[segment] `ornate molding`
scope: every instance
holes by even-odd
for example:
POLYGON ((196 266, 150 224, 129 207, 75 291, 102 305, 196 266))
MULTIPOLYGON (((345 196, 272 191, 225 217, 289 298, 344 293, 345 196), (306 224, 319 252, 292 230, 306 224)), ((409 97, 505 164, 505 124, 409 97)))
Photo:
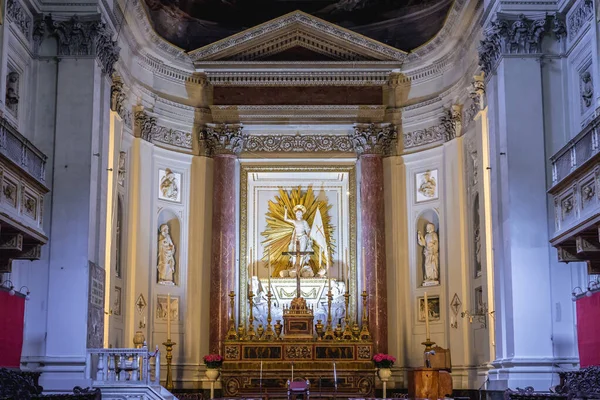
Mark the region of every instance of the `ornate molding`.
POLYGON ((380 86, 385 84, 388 79, 388 71, 313 71, 309 72, 299 71, 279 71, 269 72, 257 71, 239 72, 235 71, 229 72, 206 72, 209 82, 214 86, 221 86, 230 85, 233 81, 236 85, 253 86, 320 86, 324 85, 333 86, 380 86))
POLYGON ((188 132, 185 132, 169 128, 162 126, 155 125, 152 132, 152 141, 158 142, 182 148, 188 149, 192 149, 192 134, 188 132))
POLYGON ((126 106, 126 99, 127 97, 124 88, 124 84, 119 76, 113 75, 113 83, 111 87, 111 110, 116 112, 122 119, 127 126, 131 127, 131 112, 126 106))
POLYGON ((202 155, 229 154, 237 155, 241 152, 248 137, 248 134, 243 132, 243 126, 240 124, 207 124, 199 133, 200 151, 202 155))
POLYGON ((111 76, 114 71, 114 65, 118 59, 120 49, 117 45, 117 42, 112 40, 112 31, 100 18, 99 14, 89 18, 83 19, 76 15, 67 20, 55 20, 50 14, 35 21, 33 36, 36 49, 47 36, 55 36, 58 40, 58 56, 95 56, 99 59, 103 72, 111 76))
POLYGON ((593 14, 593 4, 592 0, 584 0, 579 3, 579 5, 569 14, 567 23, 569 40, 571 43, 578 36, 579 32, 584 25, 590 20, 593 14))
POLYGON ((354 124, 354 132, 349 134, 349 138, 352 143, 354 149, 359 155, 366 154, 375 154, 394 155, 397 143, 397 134, 396 127, 389 123, 384 123, 378 124, 372 123, 370 124, 354 124))
POLYGON ((136 111, 134 115, 135 125, 139 133, 139 137, 146 141, 151 142, 153 133, 156 128, 156 118, 148 115, 145 111, 141 110, 140 111, 136 111))
POLYGON ((23 34, 23 35, 29 39, 30 31, 31 33, 32 18, 23 7, 19 1, 20 0, 8 0, 6 13, 7 13, 7 18, 16 24, 16 25, 23 34))
POLYGON ((262 37, 267 38, 269 35, 287 28, 290 30, 299 25, 313 34, 317 32, 340 40, 362 49, 373 58, 376 54, 383 60, 390 60, 403 61, 408 53, 383 44, 356 33, 349 31, 300 11, 295 11, 288 14, 234 35, 228 38, 203 47, 188 53, 193 61, 216 59, 219 53, 223 54, 228 50, 234 47, 246 45, 258 40, 262 37))
POLYGON ((416 147, 444 140, 446 134, 443 126, 439 125, 435 125, 427 128, 405 133, 403 136, 404 149, 416 147))
POLYGON ((353 152, 353 145, 350 139, 346 136, 332 135, 302 135, 298 134, 294 135, 258 135, 248 137, 243 150, 254 152, 333 152, 337 151, 342 152, 353 152))
POLYGON ((456 104, 447 109, 444 110, 444 114, 441 118, 441 124, 443 127, 445 135, 445 141, 449 141, 462 134, 462 106, 456 104))
POLYGON ((482 40, 478 49, 479 53, 479 64, 486 75, 493 71, 502 55, 507 54, 538 54, 542 52, 541 47, 542 38, 546 32, 552 31, 556 36, 559 41, 565 32, 561 25, 561 20, 557 15, 551 16, 547 15, 543 18, 533 20, 528 18, 524 14, 520 14, 516 20, 503 16, 491 22, 489 27, 484 32, 484 40, 482 40))

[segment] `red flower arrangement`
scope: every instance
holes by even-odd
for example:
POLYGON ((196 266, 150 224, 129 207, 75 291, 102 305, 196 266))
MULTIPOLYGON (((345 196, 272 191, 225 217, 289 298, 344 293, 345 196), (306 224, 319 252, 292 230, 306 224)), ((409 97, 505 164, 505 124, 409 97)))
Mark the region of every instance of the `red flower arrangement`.
POLYGON ((212 369, 220 368, 222 366, 223 358, 221 355, 217 354, 208 354, 210 355, 205 355, 203 358, 204 362, 207 367, 207 368, 212 369))
POLYGON ((380 353, 373 355, 373 361, 377 369, 378 368, 391 368, 395 362, 396 361, 395 357, 392 356, 387 354, 380 353))

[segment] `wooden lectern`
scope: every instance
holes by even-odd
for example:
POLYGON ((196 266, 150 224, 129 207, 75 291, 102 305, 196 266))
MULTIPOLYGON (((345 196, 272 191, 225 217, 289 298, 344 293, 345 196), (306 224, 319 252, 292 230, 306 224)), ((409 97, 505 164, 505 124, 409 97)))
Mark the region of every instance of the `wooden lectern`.
POLYGON ((444 370, 429 368, 416 368, 408 372, 408 398, 440 399, 452 395, 452 381, 450 373, 444 370))

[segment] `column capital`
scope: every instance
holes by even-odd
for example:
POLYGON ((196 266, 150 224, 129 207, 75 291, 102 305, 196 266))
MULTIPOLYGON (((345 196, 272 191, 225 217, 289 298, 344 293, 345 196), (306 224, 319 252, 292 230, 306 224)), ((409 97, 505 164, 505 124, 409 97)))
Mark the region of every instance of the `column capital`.
POLYGON ((151 143, 152 139, 153 133, 156 129, 156 118, 148 115, 144 109, 135 111, 134 116, 135 126, 134 135, 141 138, 151 143))
POLYGON ((462 134, 462 105, 458 104, 453 104, 452 106, 444 110, 444 115, 440 119, 441 125, 444 131, 445 136, 444 140, 449 141, 462 134))
POLYGON ((200 144, 200 154, 208 156, 214 155, 227 154, 238 156, 241 152, 248 137, 248 134, 243 132, 243 128, 242 124, 214 124, 210 123, 201 128, 198 136, 200 144))
POLYGON ((96 56, 100 62, 102 71, 111 77, 114 71, 114 66, 118 59, 120 49, 117 45, 117 42, 112 40, 113 32, 101 18, 100 14, 81 17, 76 15, 64 20, 60 20, 51 15, 43 15, 35 20, 33 32, 34 47, 35 53, 44 39, 51 36, 56 37, 58 41, 57 56, 96 56))
POLYGON ((354 126, 354 132, 350 133, 349 136, 355 151, 360 155, 367 154, 392 155, 395 151, 397 143, 397 131, 395 125, 388 123, 356 123, 354 126))
POLYGON ((528 17, 523 14, 512 14, 498 13, 495 18, 484 30, 484 37, 479 47, 479 64, 486 75, 494 71, 501 58, 506 55, 538 55, 542 53, 541 43, 544 36, 549 33, 553 33, 556 39, 560 40, 566 36, 566 28, 563 20, 558 14, 528 17))
POLYGON ((131 111, 127 107, 126 102, 127 96, 124 84, 120 76, 116 75, 113 75, 113 80, 111 88, 111 102, 110 104, 111 110, 116 112, 122 119, 125 125, 129 126, 131 129, 131 111))

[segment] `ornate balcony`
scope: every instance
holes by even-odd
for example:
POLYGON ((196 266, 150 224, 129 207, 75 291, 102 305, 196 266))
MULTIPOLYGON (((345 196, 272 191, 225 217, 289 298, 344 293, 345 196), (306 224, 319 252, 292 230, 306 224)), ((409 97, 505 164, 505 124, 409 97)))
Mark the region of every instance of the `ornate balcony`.
POLYGON ((48 241, 42 227, 43 217, 43 201, 48 189, 45 185, 45 166, 47 157, 3 118, 0 119, 0 272, 10 272, 12 267, 12 261, 16 259, 23 259, 32 260, 39 259, 41 251, 41 246, 48 241))

